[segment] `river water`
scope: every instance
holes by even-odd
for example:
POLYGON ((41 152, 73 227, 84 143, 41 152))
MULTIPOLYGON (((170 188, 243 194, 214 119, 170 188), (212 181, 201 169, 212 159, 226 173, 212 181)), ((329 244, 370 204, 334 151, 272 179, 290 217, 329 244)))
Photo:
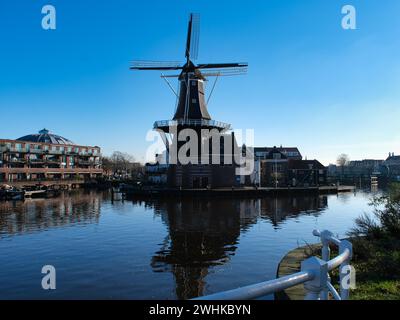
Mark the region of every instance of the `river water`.
POLYGON ((60 198, 43 200, 35 199, 19 202, 0 202, 0 299, 185 299, 229 289, 275 278, 277 265, 286 252, 300 245, 319 242, 312 234, 313 229, 329 229, 342 238, 353 225, 354 219, 364 212, 371 212, 372 208, 368 204, 373 194, 367 191, 324 196, 275 197, 258 199, 185 199, 120 201, 112 203, 109 192, 85 191, 76 191, 63 194, 60 198), (43 290, 41 284, 43 275, 41 271, 44 265, 53 265, 56 270, 56 290, 43 290))

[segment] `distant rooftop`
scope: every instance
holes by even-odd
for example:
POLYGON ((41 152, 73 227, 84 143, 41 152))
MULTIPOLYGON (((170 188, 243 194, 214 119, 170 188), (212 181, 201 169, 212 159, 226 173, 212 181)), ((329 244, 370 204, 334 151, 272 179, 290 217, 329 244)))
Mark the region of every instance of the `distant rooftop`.
POLYGON ((302 159, 302 155, 297 147, 281 147, 283 146, 278 147, 274 146, 275 147, 254 147, 254 153, 256 157, 264 157, 268 155, 271 151, 276 150, 280 152, 289 158, 293 158, 302 159))
POLYGON ((38 134, 32 134, 21 137, 16 140, 21 141, 30 142, 43 143, 57 144, 68 145, 74 145, 74 143, 68 139, 58 135, 50 133, 50 131, 46 129, 41 129, 38 134))
POLYGON ((393 155, 389 156, 386 160, 387 161, 400 161, 400 155, 393 155))

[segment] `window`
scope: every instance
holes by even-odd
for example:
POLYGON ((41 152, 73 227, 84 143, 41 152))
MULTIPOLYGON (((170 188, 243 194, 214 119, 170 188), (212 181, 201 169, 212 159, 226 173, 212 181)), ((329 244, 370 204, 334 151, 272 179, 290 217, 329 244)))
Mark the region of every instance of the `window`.
POLYGON ((192 103, 197 103, 197 99, 192 99, 192 103))
POLYGON ((281 154, 279 153, 274 153, 273 155, 273 159, 281 159, 281 154))

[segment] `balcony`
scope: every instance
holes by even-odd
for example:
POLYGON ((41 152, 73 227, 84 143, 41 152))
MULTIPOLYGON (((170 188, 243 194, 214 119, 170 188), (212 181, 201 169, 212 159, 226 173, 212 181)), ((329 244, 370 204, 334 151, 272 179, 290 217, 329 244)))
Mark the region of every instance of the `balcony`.
POLYGON ((213 120, 199 119, 179 119, 175 120, 166 120, 156 121, 153 126, 155 130, 156 129, 167 130, 167 129, 180 126, 189 127, 212 128, 216 128, 224 131, 229 130, 231 129, 231 125, 229 124, 218 121, 213 120))
POLYGON ((36 164, 44 163, 46 161, 42 159, 29 159, 29 163, 36 164))
POLYGON ((51 154, 61 155, 65 153, 65 151, 63 150, 48 150, 48 153, 51 154))
POLYGON ((61 160, 55 159, 46 159, 45 162, 49 164, 61 164, 61 160))
POLYGON ((24 158, 13 158, 8 161, 11 163, 25 163, 27 160, 24 158))
POLYGON ((77 163, 79 165, 87 165, 91 166, 97 164, 93 161, 83 160, 78 160, 77 163))
POLYGON ((23 147, 19 148, 10 148, 10 152, 21 153, 26 153, 30 151, 25 148, 21 148, 23 147))
POLYGON ((45 152, 45 150, 37 148, 31 148, 29 151, 29 153, 36 154, 41 154, 45 152))
POLYGON ((92 156, 92 154, 88 152, 84 151, 86 152, 80 151, 79 154, 81 156, 92 156))

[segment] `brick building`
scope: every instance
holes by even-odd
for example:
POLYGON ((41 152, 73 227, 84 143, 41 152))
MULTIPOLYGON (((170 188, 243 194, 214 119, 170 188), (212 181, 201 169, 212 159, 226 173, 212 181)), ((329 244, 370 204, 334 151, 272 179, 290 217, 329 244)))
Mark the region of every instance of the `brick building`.
POLYGON ((274 148, 254 148, 255 154, 255 172, 259 178, 257 179, 255 184, 265 187, 285 187, 289 186, 294 187, 307 187, 323 185, 327 185, 327 168, 322 165, 318 160, 303 160, 299 150, 296 148, 272 147, 274 148))
POLYGON ((44 129, 37 134, 28 135, 15 140, 4 139, 0 139, 0 182, 5 183, 9 183, 23 181, 37 181, 39 182, 52 180, 85 180, 101 176, 102 174, 101 161, 100 157, 101 153, 100 147, 94 146, 83 146, 77 145, 69 140, 57 135, 50 133, 48 130, 44 129))

